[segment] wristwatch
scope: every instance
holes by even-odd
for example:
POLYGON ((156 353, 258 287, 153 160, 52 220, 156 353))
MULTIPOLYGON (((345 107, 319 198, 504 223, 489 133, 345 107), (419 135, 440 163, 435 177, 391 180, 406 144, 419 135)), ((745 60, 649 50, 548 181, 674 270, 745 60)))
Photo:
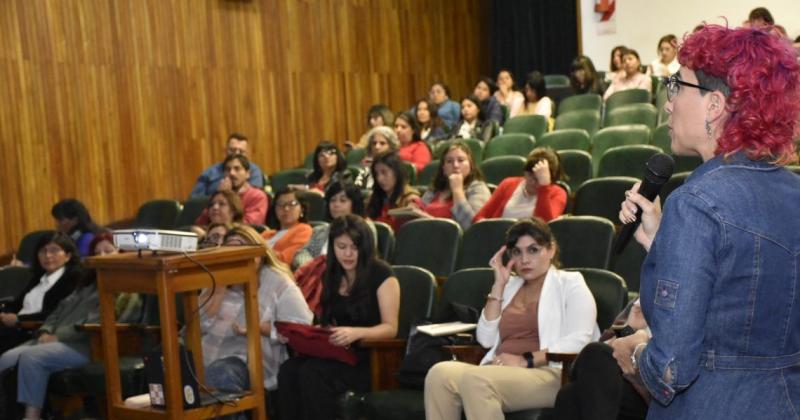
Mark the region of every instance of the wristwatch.
POLYGON ((530 352, 524 352, 522 355, 525 360, 526 360, 527 364, 526 368, 533 368, 534 366, 534 358, 533 353, 529 351, 530 352))

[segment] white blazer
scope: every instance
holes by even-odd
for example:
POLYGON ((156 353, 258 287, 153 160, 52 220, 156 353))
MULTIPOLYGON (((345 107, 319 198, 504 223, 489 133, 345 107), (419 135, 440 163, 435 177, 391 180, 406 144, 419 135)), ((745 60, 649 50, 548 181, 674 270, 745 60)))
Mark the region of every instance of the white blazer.
MULTIPOLYGON (((551 266, 546 275, 542 289, 537 313, 538 319, 540 348, 556 353, 577 353, 587 344, 600 338, 600 332, 596 322, 597 312, 595 301, 580 272, 571 272, 559 270, 551 266)), ((482 360, 480 364, 486 364, 494 358, 496 350, 500 343, 499 325, 503 311, 523 284, 524 280, 517 276, 511 276, 504 290, 501 305, 501 316, 491 321, 487 320, 483 310, 476 330, 477 341, 485 348, 492 347, 482 360)), ((550 364, 554 367, 560 367, 560 363, 550 364)))

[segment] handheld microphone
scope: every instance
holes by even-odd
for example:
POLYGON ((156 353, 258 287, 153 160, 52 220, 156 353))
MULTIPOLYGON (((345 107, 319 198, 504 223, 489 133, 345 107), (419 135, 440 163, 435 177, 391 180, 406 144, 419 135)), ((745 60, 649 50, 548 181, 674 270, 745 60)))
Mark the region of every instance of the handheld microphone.
MULTIPOLYGON (((650 201, 654 200, 663 186, 671 178, 674 168, 674 159, 669 155, 662 153, 657 153, 649 158, 647 162, 643 179, 639 189, 638 193, 650 201)), ((623 226, 617 239, 615 245, 615 253, 618 254, 622 252, 638 227, 641 221, 642 209, 638 207, 635 217, 635 221, 623 226)))

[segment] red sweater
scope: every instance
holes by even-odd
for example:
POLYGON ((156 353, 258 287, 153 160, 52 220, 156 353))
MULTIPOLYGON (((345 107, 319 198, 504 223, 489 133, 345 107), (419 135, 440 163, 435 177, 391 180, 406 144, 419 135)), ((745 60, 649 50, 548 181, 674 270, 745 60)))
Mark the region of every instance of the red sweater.
MULTIPOLYGON (((237 193, 242 202, 244 213, 243 218, 243 222, 247 224, 264 224, 269 206, 268 197, 264 191, 256 187, 250 186, 245 191, 237 193)), ((205 226, 210 222, 207 207, 196 220, 194 225, 205 226)))
MULTIPOLYGON (((551 220, 563 214, 566 206, 567 195, 563 188, 554 183, 546 186, 540 186, 537 191, 537 197, 536 204, 533 215, 547 221, 551 220)), ((490 198, 472 220, 476 222, 485 218, 501 218, 506 205, 514 192, 521 182, 524 182, 524 177, 511 177, 503 180, 498 186, 490 198)))
POLYGON ((432 159, 431 153, 424 141, 413 141, 410 143, 401 147, 398 151, 398 156, 403 160, 412 163, 416 168, 418 175, 423 169, 432 159))

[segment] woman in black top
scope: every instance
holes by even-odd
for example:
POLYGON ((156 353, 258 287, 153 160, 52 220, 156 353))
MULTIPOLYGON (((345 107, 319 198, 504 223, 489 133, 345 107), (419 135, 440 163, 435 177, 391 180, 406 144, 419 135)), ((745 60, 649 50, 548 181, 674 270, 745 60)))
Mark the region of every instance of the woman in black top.
MULTIPOLYGON (((322 315, 317 322, 334 330, 329 341, 334 345, 348 347, 359 340, 394 338, 397 332, 400 293, 399 284, 389 265, 378 259, 375 253, 375 241, 372 231, 361 217, 351 214, 336 219, 331 223, 328 248, 335 258, 328 258, 321 301, 322 315)), ((367 392, 371 387, 369 360, 365 351, 357 349, 358 361, 355 367, 339 361, 309 357, 295 357, 282 364, 278 375, 279 409, 281 419, 324 419, 337 418, 338 400, 341 394, 348 390, 367 392)))

